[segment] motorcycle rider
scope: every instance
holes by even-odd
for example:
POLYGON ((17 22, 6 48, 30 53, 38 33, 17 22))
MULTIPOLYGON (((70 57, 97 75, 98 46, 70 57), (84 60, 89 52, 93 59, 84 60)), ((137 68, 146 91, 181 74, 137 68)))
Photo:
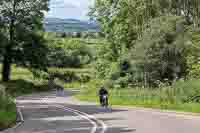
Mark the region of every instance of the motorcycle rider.
MULTIPOLYGON (((108 96, 108 92, 105 88, 106 87, 101 87, 99 91, 99 97, 100 103, 102 106, 104 101, 102 100, 104 100, 103 97, 104 96, 108 96)), ((108 106, 108 97, 107 97, 106 101, 104 102, 106 102, 106 106, 108 106)))

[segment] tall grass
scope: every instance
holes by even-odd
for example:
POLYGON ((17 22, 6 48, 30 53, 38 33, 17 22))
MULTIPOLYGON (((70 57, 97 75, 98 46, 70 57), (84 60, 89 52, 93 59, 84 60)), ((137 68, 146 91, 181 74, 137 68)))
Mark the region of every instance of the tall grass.
MULTIPOLYGON (((199 101, 191 100, 191 98, 200 96, 200 81, 198 80, 190 80, 188 81, 184 81, 186 82, 180 81, 176 82, 173 86, 162 86, 159 88, 134 88, 116 89, 108 88, 110 93, 109 100, 111 105, 123 105, 132 106, 147 107, 152 108, 167 109, 180 111, 193 112, 200 113, 200 105, 199 101)), ((97 94, 98 90, 102 84, 102 81, 98 80, 93 80, 86 84, 84 88, 82 88, 84 91, 76 97, 82 100, 93 101, 98 102, 98 96, 97 94)))

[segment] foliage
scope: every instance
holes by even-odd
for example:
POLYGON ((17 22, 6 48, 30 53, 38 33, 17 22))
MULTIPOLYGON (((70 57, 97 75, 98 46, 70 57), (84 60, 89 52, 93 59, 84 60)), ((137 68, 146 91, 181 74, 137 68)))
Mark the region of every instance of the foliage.
POLYGON ((23 36, 21 33, 20 37, 21 45, 23 45, 19 48, 16 47, 16 49, 12 54, 14 62, 13 60, 13 62, 20 66, 22 66, 30 69, 31 70, 36 70, 47 71, 47 65, 48 61, 47 59, 48 51, 50 50, 47 46, 47 41, 44 37, 43 33, 39 33, 40 32, 36 33, 25 33, 23 36))
POLYGON ((128 87, 129 85, 140 86, 157 85, 157 82, 169 82, 171 85, 174 80, 188 77, 188 75, 195 78, 199 76, 198 74, 199 66, 197 62, 199 57, 198 40, 198 31, 194 31, 199 27, 200 22, 198 18, 200 14, 199 9, 200 2, 197 0, 188 1, 188 0, 179 1, 175 0, 158 0, 154 1, 150 0, 106 0, 95 0, 95 6, 91 11, 91 15, 100 25, 103 32, 106 36, 110 44, 106 49, 102 49, 102 56, 98 56, 96 68, 101 78, 111 79, 114 80, 116 84, 120 84, 121 87, 128 87), (113 74, 115 78, 113 79, 113 74))
POLYGON ((42 36, 38 36, 37 32, 38 30, 42 30, 43 26, 43 22, 44 14, 48 10, 48 6, 49 0, 26 1, 24 0, 1 0, 0 3, 0 20, 1 28, 0 26, 1 33, 3 32, 5 40, 3 45, 1 45, 3 60, 4 67, 3 68, 2 75, 3 81, 9 81, 10 77, 11 65, 14 62, 12 61, 16 62, 20 61, 20 63, 28 65, 33 68, 36 69, 43 69, 44 67, 42 62, 45 62, 45 58, 46 54, 43 52, 46 50, 43 50, 44 46, 41 46, 41 42, 43 44, 42 36), (33 55, 34 59, 31 59, 33 55), (39 55, 42 58, 38 58, 39 55), (16 55, 17 59, 13 57, 15 57, 16 55), (26 50, 31 50, 31 53, 30 51, 26 50), (38 54, 38 52, 40 53, 42 54, 38 54))
POLYGON ((13 100, 5 91, 5 87, 1 85, 0 86, 0 119, 1 117, 0 122, 0 130, 3 129, 10 127, 11 125, 15 123, 16 119, 16 106, 13 100))
POLYGON ((72 67, 76 68, 81 67, 84 65, 89 64, 92 60, 92 56, 91 49, 84 44, 84 43, 77 39, 73 39, 67 38, 65 39, 57 38, 53 35, 49 34, 51 35, 46 35, 46 37, 49 41, 48 42, 48 46, 50 49, 50 51, 48 55, 48 65, 53 67, 72 67))
MULTIPOLYGON (((195 78, 199 79, 200 77, 200 51, 199 53, 200 49, 200 33, 197 29, 197 31, 193 30, 192 31, 190 30, 192 37, 192 44, 191 48, 187 57, 187 61, 188 67, 189 78, 195 78)), ((191 29, 193 29, 192 27, 191 29)))
POLYGON ((131 60, 132 64, 136 69, 133 72, 134 75, 135 71, 140 71, 145 77, 148 83, 153 84, 156 80, 163 82, 167 79, 168 81, 172 81, 177 79, 184 78, 187 74, 187 63, 186 58, 191 45, 190 37, 185 28, 184 21, 182 18, 176 17, 171 17, 167 16, 169 17, 163 17, 153 20, 153 21, 150 28, 146 30, 143 36, 143 39, 137 43, 135 48, 132 52, 131 60))
POLYGON ((0 106, 0 110, 9 111, 10 107, 12 107, 14 103, 12 102, 14 102, 12 98, 11 100, 11 97, 8 95, 7 94, 5 89, 4 86, 1 85, 0 88, 0 102, 1 102, 0 106))

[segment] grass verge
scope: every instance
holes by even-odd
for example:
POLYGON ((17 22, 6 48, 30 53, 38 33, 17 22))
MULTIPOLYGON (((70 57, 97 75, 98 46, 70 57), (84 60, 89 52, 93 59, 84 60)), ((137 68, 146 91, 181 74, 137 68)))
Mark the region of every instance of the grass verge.
MULTIPOLYGON (((112 106, 117 105, 124 106, 128 106, 141 107, 158 109, 165 110, 172 110, 184 112, 200 113, 200 103, 195 101, 186 101, 190 98, 200 94, 200 82, 197 80, 190 80, 192 81, 182 82, 177 82, 174 86, 168 87, 170 86, 164 86, 158 89, 140 88, 115 89, 109 89, 110 96, 109 97, 109 101, 112 106)), ((86 101, 97 102, 97 104, 99 100, 97 95, 98 89, 101 85, 102 82, 98 80, 94 80, 89 82, 83 87, 82 86, 83 92, 75 96, 80 100, 86 101)))
POLYGON ((5 92, 5 90, 4 86, 1 85, 0 88, 0 130, 7 128, 15 124, 16 120, 16 116, 17 118, 16 113, 17 115, 16 111, 17 113, 16 108, 16 104, 15 104, 13 99, 5 92))
POLYGON ((8 111, 10 112, 6 111, 0 111, 0 119, 1 117, 0 122, 0 130, 2 130, 10 127, 14 125, 16 121, 16 111, 8 111))

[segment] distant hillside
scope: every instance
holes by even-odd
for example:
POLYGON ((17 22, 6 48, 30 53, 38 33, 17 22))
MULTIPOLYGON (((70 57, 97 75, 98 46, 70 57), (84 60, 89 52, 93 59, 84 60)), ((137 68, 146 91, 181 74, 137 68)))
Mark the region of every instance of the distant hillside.
POLYGON ((74 19, 67 19, 51 18, 46 18, 44 23, 45 29, 48 32, 80 32, 87 31, 94 32, 99 31, 99 26, 95 23, 91 23, 87 21, 83 21, 74 19))

